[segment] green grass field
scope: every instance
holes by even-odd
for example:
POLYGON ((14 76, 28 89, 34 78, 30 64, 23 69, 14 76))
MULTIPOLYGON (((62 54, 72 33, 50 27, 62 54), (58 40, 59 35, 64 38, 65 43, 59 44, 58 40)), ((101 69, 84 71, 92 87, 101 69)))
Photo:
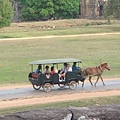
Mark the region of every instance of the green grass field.
POLYGON ((71 19, 69 20, 58 20, 54 21, 38 22, 30 22, 16 23, 12 23, 10 27, 1 28, 0 31, 0 38, 10 38, 29 37, 38 36, 55 35, 64 35, 79 34, 96 33, 101 33, 105 32, 109 33, 114 32, 119 32, 120 30, 120 26, 119 28, 120 21, 114 21, 110 22, 112 23, 111 25, 107 25, 107 20, 96 20, 78 19, 71 19), (89 22, 90 26, 86 26, 89 22), (97 24, 101 24, 102 25, 97 25, 97 24))
MULTIPOLYGON (((120 36, 119 34, 117 35, 105 35, 91 36, 77 37, 55 38, 49 38, 21 40, 7 41, 0 41, 0 83, 1 85, 6 84, 28 84, 29 82, 27 77, 30 70, 29 62, 36 60, 43 59, 73 58, 77 58, 82 60, 83 62, 83 69, 86 67, 99 65, 100 62, 99 59, 102 59, 102 62, 108 62, 111 68, 111 71, 105 71, 103 75, 103 78, 120 78, 120 56, 119 58, 120 52, 120 36)), ((92 26, 72 27, 60 28, 52 30, 49 29, 45 30, 33 30, 36 28, 30 29, 29 30, 29 25, 24 28, 28 30, 27 33, 23 30, 17 28, 15 32, 15 30, 16 26, 14 25, 10 27, 6 28, 2 28, 0 33, 0 37, 3 38, 4 35, 6 39, 7 38, 11 37, 9 36, 15 37, 20 36, 18 37, 29 36, 54 35, 76 34, 97 33, 115 32, 119 32, 120 30, 119 24, 115 24, 109 25, 92 26), (2 30, 6 31, 6 33, 3 33, 2 30)), ((17 23, 19 24, 19 26, 24 23, 17 23)), ((30 23, 33 24, 35 23, 30 23)))

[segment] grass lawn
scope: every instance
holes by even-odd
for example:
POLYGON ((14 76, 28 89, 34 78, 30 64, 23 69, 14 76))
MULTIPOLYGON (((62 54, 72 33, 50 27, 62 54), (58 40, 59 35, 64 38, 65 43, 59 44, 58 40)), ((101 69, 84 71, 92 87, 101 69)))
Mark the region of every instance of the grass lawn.
MULTIPOLYGON (((24 40, 4 41, 0 41, 0 83, 1 85, 6 84, 28 84, 29 82, 27 77, 30 70, 29 62, 36 60, 43 59, 48 59, 69 58, 77 58, 82 60, 83 64, 82 68, 84 69, 86 67, 99 65, 100 62, 99 59, 102 59, 103 62, 108 62, 111 68, 111 71, 105 71, 103 75, 103 78, 120 78, 120 73, 119 75, 120 67, 120 36, 118 33, 118 35, 90 36, 77 37, 55 38, 50 38, 32 39, 24 40)), ((70 28, 65 27, 61 28, 60 27, 53 30, 49 29, 41 30, 33 30, 37 28, 29 28, 29 25, 34 25, 38 26, 39 22, 35 24, 33 23, 15 23, 11 26, 13 27, 5 28, 1 28, 0 31, 0 35, 2 39, 4 37, 2 30, 7 32, 5 34, 10 38, 9 33, 14 37, 18 37, 16 36, 23 37, 19 34, 21 34, 26 37, 26 32, 17 27, 21 25, 21 26, 25 26, 24 29, 28 29, 27 33, 29 34, 28 36, 44 35, 48 35, 55 34, 59 35, 72 34, 98 33, 111 32, 119 32, 120 28, 118 24, 96 26, 68 27, 70 28), (32 30, 36 33, 34 35, 32 34, 32 30), (17 28, 16 30, 14 29, 17 28)))
POLYGON ((110 22, 112 23, 111 25, 107 25, 107 20, 96 20, 78 19, 72 19, 68 20, 58 20, 54 21, 38 22, 28 22, 16 23, 12 23, 10 27, 5 27, 0 29, 0 38, 9 38, 30 37, 52 35, 64 35, 79 34, 96 33, 100 33, 107 32, 109 33, 114 32, 119 32, 120 30, 120 26, 119 28, 120 21, 114 21, 110 22), (86 24, 88 24, 91 26, 86 26, 86 24), (99 24, 101 25, 96 25, 99 24))

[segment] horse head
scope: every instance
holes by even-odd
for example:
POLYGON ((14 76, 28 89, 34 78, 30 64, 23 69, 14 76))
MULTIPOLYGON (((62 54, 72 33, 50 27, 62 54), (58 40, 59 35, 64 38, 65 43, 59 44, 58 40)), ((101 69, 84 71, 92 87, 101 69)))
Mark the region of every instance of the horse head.
POLYGON ((110 70, 110 65, 109 67, 108 63, 104 63, 100 66, 103 66, 105 69, 110 70))

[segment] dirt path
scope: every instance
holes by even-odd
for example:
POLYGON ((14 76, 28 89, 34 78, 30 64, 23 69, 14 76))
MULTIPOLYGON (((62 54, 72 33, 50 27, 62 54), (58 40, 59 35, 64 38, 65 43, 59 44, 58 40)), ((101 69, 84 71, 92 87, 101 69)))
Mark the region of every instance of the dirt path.
POLYGON ((34 39, 47 38, 55 38, 60 37, 58 38, 62 37, 60 38, 67 37, 78 37, 82 36, 80 37, 85 36, 92 36, 105 35, 109 35, 113 34, 114 35, 118 35, 116 34, 120 35, 120 32, 115 32, 111 33, 101 33, 87 34, 83 34, 69 35, 58 35, 60 36, 56 35, 46 36, 34 37, 30 37, 16 38, 10 38, 0 39, 0 41, 11 40, 21 40, 34 39))
MULTIPOLYGON (((96 90, 92 91, 92 90, 87 91, 84 89, 80 91, 80 88, 79 90, 69 91, 68 93, 68 90, 63 90, 65 91, 59 90, 55 92, 51 91, 53 92, 48 93, 40 91, 29 91, 30 96, 20 97, 17 98, 17 97, 10 99, 12 98, 5 99, 1 99, 0 102, 0 109, 3 108, 7 108, 21 106, 25 106, 37 104, 43 104, 56 102, 69 101, 77 100, 85 98, 103 97, 107 96, 111 96, 120 95, 120 89, 115 86, 115 87, 112 88, 114 89, 110 89, 108 84, 105 86, 109 88, 107 89, 99 89, 99 87, 96 87, 96 90), (32 92, 37 93, 37 94, 32 94, 32 92), (42 92, 43 93, 39 94, 38 93, 42 92)), ((33 89, 31 85, 31 84, 27 85, 14 85, 2 86, 1 85, 0 90, 5 90, 3 91, 10 90, 14 90, 27 88, 31 88, 31 90, 33 89)), ((111 80, 113 80, 113 81, 117 80, 118 82, 120 79, 120 78, 116 78, 111 80)), ((106 83, 108 83, 106 82, 112 79, 105 79, 106 83)), ((101 88, 103 87, 102 85, 101 88)), ((19 92, 18 94, 20 94, 19 92)), ((114 87, 114 84, 113 85, 114 87)))
POLYGON ((38 104, 42 104, 55 102, 68 101, 77 100, 85 98, 101 97, 107 96, 111 96, 120 95, 120 90, 113 90, 109 91, 95 92, 77 93, 63 94, 59 95, 55 95, 44 97, 37 96, 37 97, 24 98, 18 99, 8 100, 0 101, 0 108, 7 108, 19 106, 24 106, 38 104))

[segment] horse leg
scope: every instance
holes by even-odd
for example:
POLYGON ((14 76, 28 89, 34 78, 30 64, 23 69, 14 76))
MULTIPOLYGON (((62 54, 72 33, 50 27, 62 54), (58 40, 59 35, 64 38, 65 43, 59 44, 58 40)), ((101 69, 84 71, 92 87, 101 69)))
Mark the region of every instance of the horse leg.
POLYGON ((103 80, 102 76, 100 76, 101 79, 104 86, 105 86, 105 84, 103 80))
POLYGON ((82 84, 82 89, 84 85, 84 81, 82 84))
POLYGON ((95 87, 96 85, 96 84, 98 81, 100 76, 98 76, 96 81, 94 85, 95 87))
POLYGON ((92 76, 90 76, 89 79, 89 81, 93 87, 93 85, 91 81, 92 76))

